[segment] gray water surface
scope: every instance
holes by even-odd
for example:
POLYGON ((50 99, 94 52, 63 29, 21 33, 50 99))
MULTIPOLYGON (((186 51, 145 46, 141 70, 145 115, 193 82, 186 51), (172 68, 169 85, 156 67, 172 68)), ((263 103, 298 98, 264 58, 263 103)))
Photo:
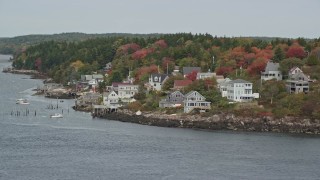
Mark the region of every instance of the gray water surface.
MULTIPOLYGON (((140 180, 145 179, 182 179, 286 179, 320 179, 320 136, 266 133, 254 133, 223 131, 202 131, 198 130, 155 127, 91 118, 90 113, 76 112, 70 107, 74 104, 74 100, 67 100, 63 102, 38 96, 32 96, 34 88, 42 84, 41 80, 30 79, 30 76, 0 73, 0 107, 1 111, 0 124, 0 180, 15 179, 19 180, 30 179, 42 180, 47 179, 136 179, 140 180), (18 105, 14 103, 17 98, 27 98, 31 105, 18 105), (63 108, 64 118, 60 119, 53 119, 49 117, 54 112, 62 112, 63 108), (60 109, 50 110, 46 108, 49 104, 58 105, 60 109), (21 116, 10 115, 17 111, 22 112, 21 116), (28 116, 22 114, 28 110, 28 116)), ((5 56, 0 56, 0 68, 6 67, 10 65, 5 56)))

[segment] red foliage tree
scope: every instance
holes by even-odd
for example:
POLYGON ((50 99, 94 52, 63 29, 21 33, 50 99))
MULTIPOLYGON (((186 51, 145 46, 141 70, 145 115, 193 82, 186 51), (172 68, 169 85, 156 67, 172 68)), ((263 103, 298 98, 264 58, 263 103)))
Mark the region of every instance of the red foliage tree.
POLYGON ((216 68, 216 74, 219 75, 223 75, 225 77, 233 71, 233 68, 232 67, 228 67, 224 66, 226 67, 220 67, 216 68))
POLYGON ((138 44, 134 43, 129 43, 131 44, 126 44, 119 47, 118 49, 118 53, 123 54, 130 54, 134 52, 135 52, 140 49, 140 46, 138 44))
POLYGON ((195 71, 192 71, 192 72, 186 75, 186 78, 192 81, 195 81, 197 77, 197 73, 199 72, 195 71))
POLYGON ((286 56, 287 58, 294 57, 301 59, 302 59, 307 56, 306 55, 306 54, 303 47, 296 43, 295 43, 291 45, 288 50, 286 54, 286 56))
POLYGON ((165 40, 159 40, 157 41, 153 44, 162 49, 163 49, 168 47, 167 42, 166 44, 165 40))
POLYGON ((132 59, 137 60, 143 59, 144 58, 149 54, 153 52, 154 52, 154 48, 147 48, 149 49, 144 49, 138 50, 131 55, 132 59))

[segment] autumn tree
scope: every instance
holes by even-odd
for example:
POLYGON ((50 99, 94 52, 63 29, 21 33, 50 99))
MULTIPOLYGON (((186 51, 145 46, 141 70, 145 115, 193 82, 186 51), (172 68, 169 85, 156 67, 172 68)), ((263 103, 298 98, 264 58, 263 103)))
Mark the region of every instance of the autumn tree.
POLYGON ((216 68, 216 74, 219 75, 224 75, 222 76, 227 77, 233 70, 233 68, 232 67, 228 67, 224 66, 225 67, 220 67, 216 68))
POLYGON ((195 71, 192 71, 192 72, 186 75, 186 78, 192 81, 195 81, 197 77, 197 73, 199 72, 195 71))
POLYGON ((247 69, 248 73, 251 75, 255 75, 259 74, 263 71, 264 71, 265 68, 268 60, 263 58, 260 58, 256 60, 251 64, 249 66, 247 69))
POLYGON ((306 55, 306 54, 303 47, 296 43, 295 43, 291 45, 288 50, 286 54, 286 57, 289 58, 293 57, 297 58, 302 59, 307 56, 306 55))

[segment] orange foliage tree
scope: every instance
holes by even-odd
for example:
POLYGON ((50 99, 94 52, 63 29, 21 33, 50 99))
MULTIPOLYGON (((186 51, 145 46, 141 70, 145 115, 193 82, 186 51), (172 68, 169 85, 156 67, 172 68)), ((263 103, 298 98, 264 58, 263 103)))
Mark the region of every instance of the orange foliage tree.
POLYGON ((251 75, 255 75, 260 74, 261 71, 265 71, 264 70, 268 61, 268 60, 264 58, 260 58, 256 60, 251 63, 247 69, 248 73, 251 75))
POLYGON ((144 76, 150 74, 159 72, 158 71, 158 67, 156 65, 152 65, 147 67, 145 66, 146 67, 142 67, 138 69, 137 70, 135 74, 135 80, 138 81, 144 76))

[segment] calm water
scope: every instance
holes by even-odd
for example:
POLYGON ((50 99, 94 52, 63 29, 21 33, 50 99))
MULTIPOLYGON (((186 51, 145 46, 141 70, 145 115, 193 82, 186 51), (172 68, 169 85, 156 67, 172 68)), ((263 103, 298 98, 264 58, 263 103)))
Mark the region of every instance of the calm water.
MULTIPOLYGON (((25 75, 17 75, 0 73, 0 93, 1 97, 0 106, 1 111, 0 124, 0 179, 16 179, 20 180, 29 179, 137 179, 175 179, 198 179, 202 180, 210 179, 320 179, 320 138, 315 136, 263 133, 257 133, 206 131, 153 127, 107 120, 92 119, 88 113, 76 112, 72 110, 73 100, 61 102, 44 98, 39 96, 31 96, 34 88, 41 84, 40 80, 31 79, 25 75), (26 98, 30 101, 30 105, 15 105, 16 98, 26 98), (63 108, 64 119, 50 119, 48 115, 58 112, 62 113, 63 108), (46 107, 52 103, 55 107, 58 102, 59 109, 49 111, 46 107), (11 112, 21 112, 21 116, 10 115, 11 112), (26 109, 30 110, 29 115, 25 116, 26 109)), ((0 68, 9 66, 5 56, 0 56, 0 68)))

